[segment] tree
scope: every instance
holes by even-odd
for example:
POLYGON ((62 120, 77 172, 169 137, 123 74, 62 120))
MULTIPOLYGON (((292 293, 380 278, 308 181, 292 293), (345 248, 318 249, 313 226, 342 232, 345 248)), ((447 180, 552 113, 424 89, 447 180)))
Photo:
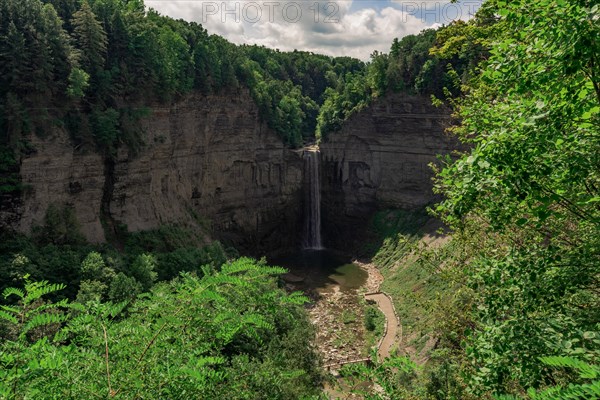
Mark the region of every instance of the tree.
POLYGON ((371 56, 371 63, 368 67, 367 80, 374 97, 379 97, 385 95, 387 91, 387 87, 386 72, 388 68, 388 56, 375 51, 371 56))
POLYGON ((150 289, 156 280, 157 274, 155 271, 157 262, 155 257, 150 254, 142 254, 137 257, 131 266, 130 271, 131 275, 141 284, 142 290, 146 291, 150 289))
POLYGON ((83 261, 81 265, 81 277, 85 279, 92 280, 100 281, 106 283, 108 283, 114 278, 115 274, 114 270, 106 265, 104 260, 101 254, 95 251, 89 253, 83 261))
POLYGON ((11 20, 8 24, 8 29, 6 35, 1 42, 2 48, 0 68, 0 74, 5 90, 20 94, 32 88, 32 84, 31 80, 26 78, 28 74, 32 74, 33 66, 30 62, 29 52, 24 35, 11 20))
POLYGON ((119 272, 111 282, 109 287, 108 296, 111 301, 116 302, 133 299, 139 294, 143 292, 142 286, 134 277, 128 276, 122 272, 119 272))
POLYGON ((469 383, 476 394, 503 392, 518 393, 529 387, 542 387, 550 382, 568 384, 575 378, 549 370, 538 358, 550 356, 573 356, 596 361, 600 352, 600 342, 594 340, 600 318, 598 289, 600 234, 600 174, 600 100, 598 55, 600 51, 600 30, 598 6, 575 0, 560 2, 538 0, 507 2, 487 1, 483 16, 501 15, 489 58, 481 66, 481 74, 472 81, 464 98, 454 102, 461 124, 453 130, 472 147, 463 157, 447 166, 438 176, 437 187, 447 197, 438 209, 459 231, 471 224, 485 226, 489 231, 482 238, 488 245, 471 256, 465 278, 478 297, 473 312, 477 323, 465 342, 471 379, 469 383))
MULTIPOLYGON (((63 94, 67 86, 67 82, 72 72, 72 64, 74 60, 74 50, 69 42, 69 36, 63 28, 63 22, 52 5, 47 4, 42 8, 43 28, 43 32, 45 40, 42 46, 47 48, 46 62, 48 70, 42 77, 50 82, 48 84, 53 91, 58 94, 63 94)), ((41 54, 36 59, 40 62, 41 54)), ((38 68, 42 68, 38 63, 38 68)))
POLYGON ((71 32, 71 26, 70 22, 73 15, 77 10, 79 1, 77 0, 47 0, 48 3, 51 4, 58 14, 60 18, 68 24, 66 28, 71 32))
POLYGON ((89 86, 89 76, 86 72, 79 68, 73 68, 70 73, 68 78, 69 84, 67 91, 68 96, 74 99, 80 99, 84 97, 86 91, 89 86))
POLYGON ((110 155, 114 154, 117 148, 120 131, 119 128, 119 112, 112 108, 110 108, 103 110, 97 108, 92 111, 90 116, 90 120, 95 138, 100 147, 110 155))
POLYGON ((107 48, 107 36, 105 31, 93 12, 87 0, 85 0, 78 11, 74 13, 71 22, 73 29, 73 34, 77 48, 80 50, 79 57, 80 66, 91 76, 97 75, 104 67, 107 48))

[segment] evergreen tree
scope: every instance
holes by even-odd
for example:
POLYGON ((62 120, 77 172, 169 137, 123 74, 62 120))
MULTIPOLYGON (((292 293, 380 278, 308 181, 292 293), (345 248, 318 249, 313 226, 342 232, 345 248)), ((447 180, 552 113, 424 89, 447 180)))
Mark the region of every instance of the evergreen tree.
POLYGON ((66 24, 65 28, 69 31, 71 31, 72 27, 70 22, 73 15, 78 9, 79 1, 77 0, 45 0, 45 2, 51 4, 54 8, 59 16, 66 24))
POLYGON ((92 76, 96 75, 104 68, 108 42, 106 32, 96 17, 87 1, 84 1, 78 11, 74 14, 71 22, 73 27, 73 33, 77 47, 80 50, 79 59, 82 68, 92 76))
POLYGON ((63 23, 52 5, 48 4, 42 8, 43 26, 46 40, 44 44, 47 49, 47 58, 50 70, 47 76, 48 81, 52 82, 52 86, 53 92, 64 92, 71 72, 71 65, 74 55, 72 46, 70 45, 68 35, 62 26, 63 23))

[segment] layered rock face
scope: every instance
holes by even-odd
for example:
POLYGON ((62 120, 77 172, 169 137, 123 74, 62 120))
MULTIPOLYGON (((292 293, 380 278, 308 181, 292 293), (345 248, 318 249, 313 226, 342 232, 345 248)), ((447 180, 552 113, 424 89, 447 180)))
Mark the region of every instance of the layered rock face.
MULTIPOLYGON (((13 202, 10 210, 0 210, 1 224, 29 234, 33 226, 42 224, 48 207, 52 204, 72 207, 84 235, 92 242, 103 242, 107 231, 123 225, 130 231, 153 229, 163 224, 181 224, 191 226, 210 226, 215 237, 257 254, 288 249, 299 244, 302 235, 304 166, 301 153, 286 149, 278 136, 260 121, 257 108, 247 92, 207 96, 192 94, 169 106, 148 104, 152 114, 142 120, 145 146, 135 155, 123 146, 111 163, 95 152, 83 153, 74 148, 65 131, 57 128, 49 138, 29 137, 35 151, 22 160, 20 172, 24 189, 22 197, 13 202)), ((322 222, 326 246, 344 249, 360 238, 371 215, 379 208, 388 207, 414 209, 434 201, 429 163, 436 161, 436 155, 451 152, 458 144, 443 133, 450 120, 447 110, 433 107, 427 97, 396 94, 380 100, 350 118, 340 132, 332 133, 321 147, 322 222)))
POLYGON ((323 225, 326 230, 326 245, 343 249, 364 231, 368 220, 377 209, 389 207, 411 209, 419 208, 436 200, 432 190, 432 172, 428 164, 436 161, 436 155, 449 153, 459 145, 445 134, 445 129, 450 123, 450 117, 447 110, 434 107, 428 97, 402 94, 393 94, 377 101, 345 122, 340 132, 331 133, 321 147, 323 162, 323 225))
POLYGON ((276 134, 260 121, 257 108, 248 93, 244 91, 217 96, 190 95, 168 107, 158 105, 150 106, 151 114, 142 121, 145 146, 135 155, 124 148, 120 149, 115 161, 107 164, 99 154, 77 154, 64 131, 59 131, 51 138, 43 139, 32 137, 32 143, 38 152, 22 160, 21 173, 23 183, 28 189, 23 196, 16 229, 27 234, 35 224, 41 224, 48 206, 53 203, 73 207, 83 233, 92 243, 106 240, 101 215, 113 225, 125 225, 130 232, 155 228, 163 224, 210 225, 217 238, 257 252, 294 246, 298 239, 295 234, 301 225, 303 162, 300 155, 285 148, 276 134))

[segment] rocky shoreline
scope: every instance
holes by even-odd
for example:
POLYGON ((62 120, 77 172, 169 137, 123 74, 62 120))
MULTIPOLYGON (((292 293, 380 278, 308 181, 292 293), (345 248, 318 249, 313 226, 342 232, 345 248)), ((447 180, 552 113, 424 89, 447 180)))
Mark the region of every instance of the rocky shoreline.
POLYGON ((311 321, 316 328, 316 345, 323 359, 323 364, 327 366, 340 364, 349 361, 367 357, 369 353, 366 341, 366 331, 364 325, 364 308, 361 303, 363 293, 377 292, 384 278, 374 265, 357 261, 352 261, 368 274, 366 282, 356 291, 343 291, 336 287, 332 290, 320 293, 312 306, 308 311, 311 321))

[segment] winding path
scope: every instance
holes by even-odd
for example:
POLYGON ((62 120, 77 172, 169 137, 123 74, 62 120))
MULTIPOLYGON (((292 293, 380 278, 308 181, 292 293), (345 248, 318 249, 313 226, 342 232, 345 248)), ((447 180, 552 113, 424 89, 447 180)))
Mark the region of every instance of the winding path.
POLYGON ((395 341, 396 336, 400 333, 400 341, 402 336, 401 326, 391 299, 388 295, 382 292, 378 292, 374 293, 368 293, 364 295, 367 300, 374 300, 385 316, 386 320, 386 326, 383 337, 378 346, 378 355, 380 360, 390 356, 390 351, 395 341))

